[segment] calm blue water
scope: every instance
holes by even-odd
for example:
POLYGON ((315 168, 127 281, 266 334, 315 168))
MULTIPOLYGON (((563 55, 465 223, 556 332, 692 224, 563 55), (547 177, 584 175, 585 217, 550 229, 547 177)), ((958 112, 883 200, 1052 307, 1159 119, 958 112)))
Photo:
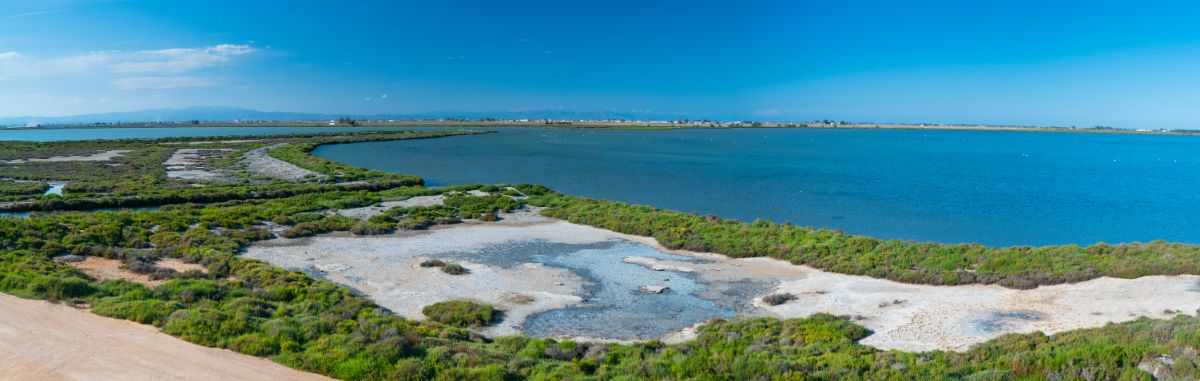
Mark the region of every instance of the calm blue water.
POLYGON ((432 185, 469 183, 526 182, 543 184, 561 192, 749 220, 757 218, 835 229, 884 238, 1005 245, 1146 241, 1159 239, 1200 244, 1200 137, 970 131, 765 129, 646 131, 585 131, 502 128, 498 134, 325 146, 315 152, 322 157, 361 166, 422 176, 432 185))
POLYGON ((139 138, 190 137, 229 136, 325 132, 344 132, 390 130, 423 130, 431 128, 409 127, 248 127, 232 127, 184 127, 162 128, 69 128, 19 129, 0 129, 0 140, 47 141, 139 138))

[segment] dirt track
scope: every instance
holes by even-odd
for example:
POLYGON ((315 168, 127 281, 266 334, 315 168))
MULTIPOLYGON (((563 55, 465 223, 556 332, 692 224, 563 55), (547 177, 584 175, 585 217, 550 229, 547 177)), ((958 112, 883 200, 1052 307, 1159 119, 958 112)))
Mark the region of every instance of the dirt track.
POLYGON ((154 327, 95 315, 87 311, 40 301, 23 299, 0 293, 0 380, 330 380, 323 376, 294 370, 265 359, 237 353, 229 350, 209 348, 190 343, 159 332, 154 327))

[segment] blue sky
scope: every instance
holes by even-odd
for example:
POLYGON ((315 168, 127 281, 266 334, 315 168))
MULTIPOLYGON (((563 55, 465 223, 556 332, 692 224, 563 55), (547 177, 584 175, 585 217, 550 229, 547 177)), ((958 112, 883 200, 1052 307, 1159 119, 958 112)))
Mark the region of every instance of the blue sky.
POLYGON ((877 121, 1189 128, 1200 128, 1200 5, 1193 2, 1154 2, 1153 6, 1114 1, 819 1, 459 1, 415 2, 6 0, 0 4, 0 115, 57 115, 197 106, 234 106, 265 110, 363 114, 444 111, 596 110, 670 117, 783 120, 835 119, 877 121))

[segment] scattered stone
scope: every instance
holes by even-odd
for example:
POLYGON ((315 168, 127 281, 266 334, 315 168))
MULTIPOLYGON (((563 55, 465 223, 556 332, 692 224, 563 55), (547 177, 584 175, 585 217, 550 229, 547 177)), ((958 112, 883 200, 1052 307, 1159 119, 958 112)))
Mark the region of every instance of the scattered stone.
POLYGON ((884 301, 879 303, 878 307, 882 308, 894 305, 898 305, 902 304, 906 302, 906 300, 898 299, 894 299, 896 300, 888 301, 884 301))
POLYGON ((642 293, 651 294, 661 294, 670 289, 669 287, 660 285, 644 285, 639 288, 642 293))
POLYGON ((1155 379, 1163 380, 1170 379, 1174 376, 1170 366, 1175 362, 1172 356, 1166 354, 1162 354, 1151 359, 1145 360, 1138 364, 1139 369, 1148 373, 1155 379))

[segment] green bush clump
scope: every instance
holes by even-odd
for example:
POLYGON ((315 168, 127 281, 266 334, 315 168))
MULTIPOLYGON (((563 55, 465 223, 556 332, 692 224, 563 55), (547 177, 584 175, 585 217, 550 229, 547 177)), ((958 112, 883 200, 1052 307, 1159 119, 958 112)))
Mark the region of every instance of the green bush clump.
POLYGON ((63 300, 82 297, 92 294, 95 290, 91 283, 84 279, 76 277, 69 277, 65 278, 46 276, 37 276, 28 284, 27 288, 30 293, 36 295, 43 295, 53 300, 63 300))
POLYGON ((157 299, 142 299, 128 300, 122 297, 105 297, 97 300, 93 305, 92 311, 98 315, 131 320, 139 323, 155 325, 161 325, 166 317, 183 306, 181 304, 157 299))
POLYGON ((510 212, 520 207, 521 203, 508 196, 498 195, 476 196, 456 193, 446 196, 443 205, 450 208, 457 210, 457 216, 461 218, 477 218, 484 214, 502 212, 510 212))
POLYGON ((307 237, 319 234, 327 233, 333 231, 348 231, 353 229, 360 225, 356 220, 347 217, 337 216, 328 216, 326 217, 321 217, 310 222, 301 222, 292 227, 281 232, 280 235, 286 238, 294 238, 307 237))
POLYGON ((463 275, 469 273, 469 271, 461 265, 457 264, 450 263, 445 265, 440 268, 444 273, 452 275, 463 275))
POLYGON ((422 312, 429 320, 448 325, 465 328, 470 327, 481 327, 491 324, 495 316, 495 311, 493 306, 464 300, 456 300, 436 303, 423 308, 422 312))
POLYGON ((437 259, 428 259, 419 263, 419 267, 436 267, 440 268, 445 266, 446 264, 445 262, 437 259))
POLYGON ((39 181, 18 182, 14 181, 0 181, 0 196, 31 195, 38 195, 43 193, 50 187, 48 183, 39 181))
POLYGON ((792 300, 796 300, 796 296, 790 293, 778 293, 765 296, 762 299, 763 303, 771 306, 775 306, 786 303, 792 300))

